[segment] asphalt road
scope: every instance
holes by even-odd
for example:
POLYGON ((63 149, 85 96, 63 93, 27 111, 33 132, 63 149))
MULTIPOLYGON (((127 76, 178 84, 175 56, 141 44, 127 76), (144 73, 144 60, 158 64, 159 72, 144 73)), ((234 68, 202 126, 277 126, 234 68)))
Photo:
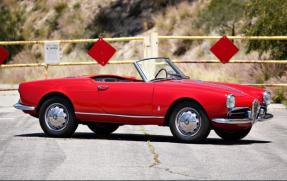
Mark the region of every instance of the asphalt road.
POLYGON ((169 128, 156 126, 122 126, 113 134, 106 138, 99 138, 83 125, 79 127, 74 137, 67 139, 58 139, 45 137, 36 119, 22 113, 10 106, 18 100, 17 93, 1 93, 0 94, 0 179, 287 179, 287 110, 281 105, 272 105, 272 112, 275 117, 267 122, 257 123, 247 137, 239 142, 224 142, 212 131, 207 141, 201 144, 191 144, 177 143, 170 133, 169 128))

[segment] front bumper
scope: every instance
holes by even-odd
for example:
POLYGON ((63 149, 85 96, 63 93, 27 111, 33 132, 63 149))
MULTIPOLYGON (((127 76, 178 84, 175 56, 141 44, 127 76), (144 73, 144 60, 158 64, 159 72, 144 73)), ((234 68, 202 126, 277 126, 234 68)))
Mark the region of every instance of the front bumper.
POLYGON ((234 108, 228 112, 227 117, 228 118, 215 118, 211 120, 215 123, 224 124, 253 124, 258 121, 264 121, 273 118, 273 115, 269 113, 267 113, 267 107, 265 106, 260 106, 260 103, 256 100, 254 100, 252 104, 252 108, 251 109, 247 107, 238 107, 234 108))
POLYGON ((34 111, 35 109, 35 107, 31 106, 23 105, 23 104, 19 102, 15 104, 14 107, 14 108, 24 111, 34 111))
POLYGON ((269 113, 266 113, 263 117, 259 117, 255 120, 248 118, 238 119, 222 118, 218 118, 212 119, 213 122, 221 124, 253 124, 258 121, 263 121, 268 120, 274 117, 273 116, 273 115, 269 113))

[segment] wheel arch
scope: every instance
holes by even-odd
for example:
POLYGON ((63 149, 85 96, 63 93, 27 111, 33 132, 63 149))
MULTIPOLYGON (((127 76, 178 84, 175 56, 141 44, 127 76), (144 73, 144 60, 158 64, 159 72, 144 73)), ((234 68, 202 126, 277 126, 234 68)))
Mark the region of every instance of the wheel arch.
POLYGON ((47 100, 53 97, 58 97, 66 99, 71 105, 74 111, 74 109, 73 104, 71 100, 68 96, 63 93, 59 92, 50 92, 46 94, 40 99, 40 100, 36 108, 36 113, 39 114, 39 111, 43 103, 47 100))
POLYGON ((169 124, 169 119, 175 106, 183 102, 188 102, 196 104, 202 108, 202 109, 205 113, 209 120, 209 117, 206 111, 203 106, 199 103, 200 102, 192 98, 188 97, 183 97, 181 98, 180 98, 174 101, 169 107, 165 116, 164 122, 164 126, 168 126, 169 124))

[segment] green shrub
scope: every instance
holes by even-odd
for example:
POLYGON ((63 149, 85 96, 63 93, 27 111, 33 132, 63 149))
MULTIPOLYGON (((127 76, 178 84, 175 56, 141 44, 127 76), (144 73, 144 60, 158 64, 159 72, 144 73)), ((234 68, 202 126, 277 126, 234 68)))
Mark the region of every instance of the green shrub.
POLYGON ((286 103, 287 99, 285 94, 284 91, 285 93, 284 89, 278 89, 276 90, 275 91, 273 97, 273 102, 276 103, 286 103))
POLYGON ((68 3, 62 2, 61 2, 57 4, 54 8, 57 13, 60 14, 68 7, 67 4, 68 3))

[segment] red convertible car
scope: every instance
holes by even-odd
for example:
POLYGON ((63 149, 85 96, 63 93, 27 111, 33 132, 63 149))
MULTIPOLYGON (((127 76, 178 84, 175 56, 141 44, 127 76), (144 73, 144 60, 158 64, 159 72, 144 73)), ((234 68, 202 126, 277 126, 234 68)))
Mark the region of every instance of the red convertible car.
POLYGON ((44 80, 21 83, 19 87, 20 99, 15 108, 22 110, 26 113, 38 118, 41 126, 46 135, 54 137, 71 137, 79 124, 85 124, 95 133, 101 135, 109 134, 116 130, 119 126, 127 124, 138 125, 144 125, 148 124, 152 125, 169 126, 173 135, 181 141, 188 142, 195 142, 204 140, 209 134, 210 130, 214 129, 217 134, 224 139, 229 140, 240 140, 248 134, 255 122, 264 120, 274 117, 267 112, 267 107, 270 103, 271 99, 270 93, 260 88, 236 84, 211 82, 196 80, 191 80, 186 76, 167 58, 151 58, 136 61, 134 65, 141 78, 137 79, 132 77, 128 77, 113 75, 97 75, 44 80))

